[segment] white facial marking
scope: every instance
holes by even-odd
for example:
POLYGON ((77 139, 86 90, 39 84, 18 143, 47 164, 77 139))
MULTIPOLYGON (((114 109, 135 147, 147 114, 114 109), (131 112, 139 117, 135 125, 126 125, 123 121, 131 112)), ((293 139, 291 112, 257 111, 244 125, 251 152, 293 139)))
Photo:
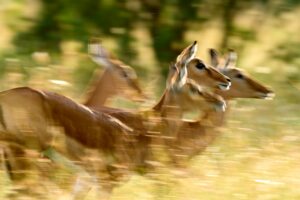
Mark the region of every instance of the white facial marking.
POLYGON ((221 90, 225 91, 230 89, 231 83, 230 82, 227 84, 221 83, 218 85, 221 90))
POLYGON ((226 108, 226 103, 224 102, 222 103, 221 103, 217 105, 215 105, 215 111, 218 112, 225 112, 226 108))

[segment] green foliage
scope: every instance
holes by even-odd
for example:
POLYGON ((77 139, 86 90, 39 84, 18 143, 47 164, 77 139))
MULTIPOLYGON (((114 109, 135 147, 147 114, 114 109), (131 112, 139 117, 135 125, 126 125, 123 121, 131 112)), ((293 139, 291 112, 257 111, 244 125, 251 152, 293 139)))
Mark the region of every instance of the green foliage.
POLYGON ((270 52, 272 57, 276 59, 280 60, 287 63, 293 63, 295 64, 299 62, 300 54, 300 42, 290 41, 288 41, 281 44, 280 44, 276 47, 270 52))
POLYGON ((77 88, 77 93, 78 91, 81 95, 83 93, 81 92, 87 89, 86 87, 89 83, 90 80, 93 75, 94 71, 100 66, 97 65, 89 59, 82 59, 81 61, 80 59, 79 67, 77 67, 73 74, 75 78, 75 82, 76 84, 75 88, 77 88))
POLYGON ((281 65, 285 65, 288 63, 289 66, 284 66, 286 72, 285 77, 286 81, 290 82, 291 83, 300 83, 300 72, 299 68, 300 62, 300 42, 294 41, 289 41, 280 44, 276 47, 270 52, 270 56, 274 59, 278 60, 283 64, 281 65))
POLYGON ((259 7, 263 11, 267 13, 273 14, 285 12, 287 8, 292 9, 299 4, 299 0, 292 0, 272 2, 268 0, 241 1, 235 0, 218 0, 214 1, 202 0, 189 0, 191 1, 180 0, 147 1, 147 0, 138 1, 134 0, 79 0, 75 2, 70 0, 41 0, 42 8, 37 19, 33 23, 33 27, 25 31, 20 32, 16 35, 14 43, 16 44, 19 54, 28 54, 35 51, 47 51, 60 52, 60 45, 62 41, 69 40, 73 40, 86 43, 90 37, 96 36, 102 38, 112 38, 118 43, 118 55, 125 63, 132 64, 136 57, 136 49, 134 44, 136 40, 132 30, 141 23, 147 27, 152 39, 152 47, 154 50, 156 58, 160 65, 166 67, 160 67, 162 75, 166 76, 169 63, 174 60, 182 48, 186 46, 185 33, 191 29, 206 29, 206 23, 217 19, 221 21, 223 35, 220 47, 224 49, 232 47, 232 43, 228 44, 231 38, 238 38, 239 44, 233 45, 242 48, 244 41, 255 41, 257 32, 260 26, 247 28, 238 26, 235 22, 236 17, 248 10, 259 7))

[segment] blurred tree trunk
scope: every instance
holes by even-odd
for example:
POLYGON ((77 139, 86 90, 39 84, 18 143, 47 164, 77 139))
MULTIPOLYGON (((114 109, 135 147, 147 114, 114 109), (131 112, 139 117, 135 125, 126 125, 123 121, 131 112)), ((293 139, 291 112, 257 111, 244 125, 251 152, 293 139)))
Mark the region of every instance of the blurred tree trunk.
POLYGON ((156 57, 159 62, 163 67, 160 68, 162 73, 165 78, 168 72, 168 64, 176 59, 176 57, 186 45, 184 42, 184 35, 188 28, 188 23, 196 19, 196 13, 197 9, 193 7, 193 2, 201 2, 198 0, 194 0, 187 2, 183 0, 172 1, 168 0, 157 1, 147 0, 143 0, 143 8, 151 17, 149 24, 149 31, 153 40, 153 46, 155 53, 156 57))
POLYGON ((225 1, 223 5, 224 10, 223 11, 222 22, 223 20, 223 38, 221 44, 221 49, 229 48, 228 47, 228 45, 230 37, 232 34, 234 21, 235 15, 236 17, 237 10, 236 5, 237 7, 237 1, 235 0, 225 0, 225 1))

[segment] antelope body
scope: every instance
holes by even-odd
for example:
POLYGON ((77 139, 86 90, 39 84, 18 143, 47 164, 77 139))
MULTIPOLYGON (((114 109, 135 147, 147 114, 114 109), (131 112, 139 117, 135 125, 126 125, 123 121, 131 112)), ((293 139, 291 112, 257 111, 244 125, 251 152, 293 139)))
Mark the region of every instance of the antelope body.
MULTIPOLYGON (((37 136, 42 149, 49 147, 53 136, 50 130, 52 126, 57 126, 62 128, 64 134, 80 143, 86 147, 98 149, 109 157, 113 157, 115 163, 126 163, 129 167, 132 165, 139 165, 144 162, 149 150, 148 147, 150 141, 147 135, 147 129, 144 125, 145 120, 143 112, 131 113, 127 111, 121 111, 117 109, 110 109, 103 107, 97 111, 93 109, 77 103, 61 95, 55 93, 44 91, 40 91, 29 88, 17 88, 0 93, 0 103, 2 114, 1 121, 3 130, 14 134, 21 140, 25 138, 37 136), (126 126, 118 120, 102 112, 108 113, 126 122, 126 126), (135 129, 133 133, 129 131, 127 125, 135 129), (18 120, 21 112, 23 117, 18 120)), ((172 84, 177 87, 179 83, 181 94, 189 96, 193 90, 197 92, 194 95, 199 102, 205 103, 205 96, 203 96, 204 91, 191 81, 187 81, 185 77, 179 77, 172 84)), ((223 101, 217 98, 215 102, 209 101, 208 103, 213 105, 212 107, 223 105, 223 101)), ((88 101, 85 103, 93 107, 99 106, 92 103, 97 101, 88 101)), ((93 94, 97 94, 101 90, 97 90, 93 94)), ((188 101, 195 101, 195 98, 188 101)))
POLYGON ((125 149, 122 145, 131 141, 131 129, 117 119, 107 114, 93 110, 75 102, 68 98, 58 94, 46 91, 40 91, 25 87, 23 88, 17 88, 0 93, 0 102, 2 113, 2 125, 3 131, 15 134, 18 139, 23 140, 31 134, 36 134, 43 149, 45 149, 51 145, 53 135, 46 129, 52 126, 56 126, 61 127, 66 135, 74 139, 88 148, 98 149, 106 155, 110 155, 115 156, 116 152, 125 149), (23 113, 24 117, 23 119, 16 119, 19 113, 23 113), (27 127, 33 129, 24 132, 24 123, 27 127))
MULTIPOLYGON (((141 139, 143 145, 136 145, 139 146, 145 146, 145 143, 150 143, 146 136, 149 131, 149 127, 145 127, 145 124, 153 119, 147 115, 145 119, 145 113, 154 113, 160 123, 163 118, 167 119, 172 118, 180 121, 181 113, 186 110, 197 109, 208 106, 207 102, 208 100, 209 104, 214 106, 209 108, 212 109, 223 106, 222 100, 207 92, 200 93, 204 90, 198 88, 197 84, 201 84, 209 87, 227 89, 230 85, 230 80, 215 69, 205 64, 199 59, 194 57, 197 49, 197 43, 195 42, 182 51, 182 53, 177 58, 175 65, 171 66, 167 82, 167 87, 160 101, 151 109, 146 111, 134 112, 127 111, 105 107, 98 105, 97 109, 107 113, 119 119, 133 129, 141 139), (180 89, 176 88, 180 83, 183 87, 180 89), (195 81, 187 78, 193 77, 195 81), (184 68, 186 64, 188 67, 184 68), (185 71, 181 69, 187 69, 185 71), (204 98, 203 95, 207 95, 204 98), (200 98, 203 98, 202 102, 200 98)), ((99 52, 103 52, 100 47, 94 44, 89 46, 99 50, 92 54, 93 60, 96 60, 100 63, 109 63, 109 57, 102 56, 96 53, 99 52)), ((102 94, 94 94, 94 96, 101 95, 102 94)), ((169 125, 167 129, 172 129, 169 125)), ((93 49, 89 51, 92 52, 93 49)))
MULTIPOLYGON (((104 107, 103 104, 91 104, 92 100, 87 100, 85 104, 91 106, 95 109, 109 114, 117 118, 133 129, 136 137, 136 142, 135 146, 139 149, 141 154, 140 158, 145 161, 146 156, 149 152, 148 146, 150 142, 149 133, 150 132, 158 128, 149 127, 148 125, 153 119, 153 115, 156 116, 156 122, 160 123, 162 118, 174 117, 179 119, 181 115, 176 113, 176 116, 166 113, 175 110, 178 112, 182 112, 187 109, 199 109, 203 107, 213 106, 210 109, 223 106, 223 101, 217 98, 213 95, 201 89, 197 86, 197 82, 210 87, 220 87, 224 90, 224 84, 226 89, 230 84, 230 80, 218 72, 213 68, 206 65, 199 59, 193 60, 193 64, 189 64, 189 60, 193 59, 195 55, 197 47, 197 43, 195 41, 193 44, 184 49, 182 53, 178 57, 176 61, 176 66, 172 66, 171 70, 175 70, 168 76, 168 87, 165 91, 163 97, 161 98, 165 100, 158 103, 163 105, 164 110, 157 109, 157 104, 151 110, 133 112, 120 109, 104 107), (181 68, 176 67, 185 65, 188 64, 187 72, 181 71, 181 77, 179 76, 181 68), (188 79, 189 74, 197 78, 195 82, 188 79), (196 70, 199 64, 205 67, 198 70, 196 70), (180 89, 172 90, 181 84, 180 89)), ((115 57, 111 57, 109 53, 98 44, 90 44, 88 49, 93 60, 97 62, 98 64, 107 65, 104 73, 114 73, 114 77, 121 75, 125 72, 119 73, 119 68, 110 68, 113 63, 122 63, 121 61, 117 61, 115 57)), ((105 87, 109 81, 106 79, 100 78, 95 90, 89 95, 94 99, 103 99, 104 95, 106 100, 105 87), (104 90, 98 89, 103 88, 104 90)), ((112 83, 110 87, 115 87, 112 91, 117 91, 117 86, 112 83)), ((68 145, 69 151, 73 152, 77 150, 72 149, 72 145, 68 145)), ((127 79, 133 77, 126 75, 127 79)), ((122 75, 119 79, 125 78, 122 75)), ((117 67, 122 65, 113 65, 117 67)), ((127 83, 132 81, 128 80, 127 83)))
MULTIPOLYGON (((98 111, 75 102, 61 95, 45 91, 40 91, 29 88, 17 88, 0 93, 0 103, 2 110, 2 120, 3 130, 18 134, 22 129, 24 124, 33 129, 30 133, 37 134, 43 149, 49 146, 53 136, 48 132, 47 127, 55 125, 63 128, 65 134, 85 146, 91 148, 98 149, 108 157, 113 157, 114 163, 125 163, 130 166, 134 160, 144 161, 147 155, 149 140, 147 136, 148 127, 145 128, 145 120, 143 112, 132 113, 127 111, 102 107, 104 100, 101 100, 97 97, 91 99, 98 99, 101 105, 97 104, 97 100, 87 101, 85 104, 97 109, 98 111), (16 122, 14 113, 21 112, 25 113, 27 120, 18 127, 18 124, 13 124, 16 122), (125 125, 114 117, 124 120, 125 125), (132 126, 133 132, 129 130, 128 126, 132 126), (137 148, 137 151, 130 149, 131 147, 137 148), (110 115, 104 114, 109 113, 110 115)), ((184 50, 184 53, 188 52, 189 56, 181 56, 186 60, 177 59, 177 63, 185 65, 181 68, 176 66, 175 75, 171 76, 171 82, 164 94, 162 106, 165 112, 158 111, 155 106, 151 111, 158 112, 160 118, 169 117, 170 105, 178 107, 184 106, 181 112, 186 109, 197 108, 204 106, 214 109, 217 107, 224 107, 223 100, 199 87, 197 81, 200 82, 206 79, 213 80, 205 82, 210 86, 229 85, 229 79, 216 71, 214 71, 215 76, 211 76, 210 68, 201 66, 201 71, 198 75, 200 78, 194 81, 188 79, 190 67, 186 68, 194 54, 184 50), (186 106, 193 103, 193 107, 186 106)), ((189 49, 193 52, 196 44, 194 43, 189 49)), ((196 68, 200 61, 195 63, 194 67, 196 68)), ((176 114, 176 118, 181 114, 176 114)), ((202 63, 200 65, 207 66, 202 63)))

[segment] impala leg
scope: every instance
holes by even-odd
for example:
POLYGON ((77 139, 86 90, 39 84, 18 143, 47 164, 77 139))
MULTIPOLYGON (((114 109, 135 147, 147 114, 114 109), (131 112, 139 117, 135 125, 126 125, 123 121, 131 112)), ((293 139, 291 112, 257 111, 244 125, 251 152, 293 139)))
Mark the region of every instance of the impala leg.
POLYGON ((11 182, 12 175, 10 169, 11 169, 10 162, 9 164, 8 159, 6 155, 5 150, 2 148, 0 148, 0 164, 1 164, 0 166, 4 173, 4 177, 6 181, 4 182, 11 182))
POLYGON ((84 147, 77 142, 71 138, 67 137, 66 136, 64 141, 65 143, 65 147, 68 155, 69 155, 73 158, 75 159, 73 160, 79 160, 86 155, 86 152, 84 147))
POLYGON ((51 147, 49 148, 43 152, 43 154, 54 162, 62 166, 68 170, 72 170, 70 171, 75 174, 76 178, 73 188, 71 192, 71 198, 75 200, 83 199, 88 195, 91 190, 98 192, 101 188, 99 189, 98 185, 98 180, 87 172, 80 166, 75 164, 67 158, 59 153, 54 149, 51 147))

